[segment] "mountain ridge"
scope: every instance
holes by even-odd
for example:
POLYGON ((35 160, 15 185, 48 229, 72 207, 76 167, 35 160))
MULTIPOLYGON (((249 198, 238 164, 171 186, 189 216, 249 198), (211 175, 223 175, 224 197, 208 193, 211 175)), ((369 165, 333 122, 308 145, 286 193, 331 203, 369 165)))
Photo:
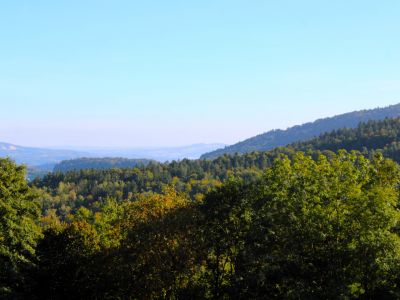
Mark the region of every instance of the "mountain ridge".
POLYGON ((305 123, 301 125, 297 125, 286 129, 274 129, 247 139, 232 145, 203 154, 200 159, 214 159, 225 154, 233 154, 237 153, 242 154, 257 151, 268 151, 281 146, 285 146, 295 142, 299 142, 308 140, 330 131, 345 128, 356 128, 360 123, 372 120, 381 120, 387 118, 400 117, 400 103, 384 107, 378 107, 374 109, 367 109, 345 113, 326 118, 321 118, 314 121, 305 123))
POLYGON ((22 146, 10 143, 0 142, 0 157, 9 157, 14 160, 19 164, 24 164, 37 167, 37 166, 54 164, 60 161, 68 159, 72 159, 88 155, 88 153, 82 151, 78 151, 61 149, 53 149, 34 147, 30 147, 22 146))
POLYGON ((55 165, 63 161, 84 158, 115 158, 138 159, 155 160, 160 162, 184 159, 184 158, 197 159, 205 152, 211 151, 221 147, 224 144, 216 143, 200 143, 184 146, 170 147, 126 148, 107 148, 97 147, 89 148, 65 147, 68 149, 60 148, 49 148, 22 146, 10 143, 0 142, 0 157, 8 157, 20 164, 24 164, 33 169, 38 169, 44 171, 52 170, 55 165))

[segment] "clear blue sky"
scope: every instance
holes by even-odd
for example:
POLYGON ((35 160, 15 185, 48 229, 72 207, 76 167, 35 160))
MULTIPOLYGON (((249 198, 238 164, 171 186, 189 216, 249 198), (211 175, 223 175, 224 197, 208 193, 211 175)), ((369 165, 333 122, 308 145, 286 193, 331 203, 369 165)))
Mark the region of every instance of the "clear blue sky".
POLYGON ((181 145, 203 142, 232 143, 274 128, 283 128, 315 119, 358 109, 389 105, 400 101, 400 1, 374 0, 305 0, 279 1, 253 0, 151 1, 85 0, 51 1, 11 0, 0 3, 0 141, 37 146, 71 145, 76 146, 133 146, 181 145))

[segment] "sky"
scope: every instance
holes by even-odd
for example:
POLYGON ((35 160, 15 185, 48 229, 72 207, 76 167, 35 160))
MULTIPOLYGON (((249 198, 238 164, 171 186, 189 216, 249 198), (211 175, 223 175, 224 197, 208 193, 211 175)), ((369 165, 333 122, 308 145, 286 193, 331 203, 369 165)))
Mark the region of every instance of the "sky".
POLYGON ((360 109, 380 107, 400 103, 400 0, 301 0, 269 1, 265 0, 139 1, 102 0, 56 1, 6 0, 1 2, 0 15, 0 141, 29 146, 64 146, 133 147, 189 145, 195 143, 234 143, 275 128, 284 128, 321 118, 360 109))

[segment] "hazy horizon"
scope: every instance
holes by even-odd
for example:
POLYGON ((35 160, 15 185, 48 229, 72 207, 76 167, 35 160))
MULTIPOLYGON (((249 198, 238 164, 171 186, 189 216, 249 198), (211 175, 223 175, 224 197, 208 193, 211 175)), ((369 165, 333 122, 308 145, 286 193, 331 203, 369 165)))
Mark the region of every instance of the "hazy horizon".
MULTIPOLYGON (((40 148, 44 148, 62 150, 68 150, 85 151, 90 149, 93 150, 142 150, 169 148, 172 149, 177 148, 181 148, 199 145, 218 145, 221 147, 228 146, 232 144, 240 142, 257 135, 265 133, 272 130, 285 130, 298 125, 302 125, 307 123, 311 123, 320 119, 334 117, 338 115, 345 114, 353 111, 347 111, 340 113, 334 115, 324 116, 311 120, 305 121, 301 123, 296 123, 292 125, 286 127, 278 128, 271 128, 262 132, 256 133, 254 135, 245 137, 244 139, 235 141, 230 144, 217 142, 196 142, 188 144, 182 144, 160 145, 155 144, 151 145, 126 146, 122 145, 106 145, 97 144, 99 145, 71 144, 62 144, 58 145, 46 144, 42 145, 38 144, 31 145, 27 144, 15 143, 8 141, 4 140, 0 140, 0 144, 2 142, 25 147, 40 148)), ((395 103, 389 104, 385 106, 380 106, 365 108, 358 109, 354 111, 371 110, 370 109, 380 108, 400 104, 400 103, 395 103)))
POLYGON ((273 129, 283 129, 318 119, 352 111, 386 106, 400 102, 400 62, 398 55, 400 48, 398 16, 400 1, 338 1, 327 3, 314 0, 272 3, 263 1, 203 1, 199 3, 177 1, 136 3, 131 1, 94 1, 44 1, 38 2, 22 1, 4 3, 0 12, 1 37, 0 62, 2 69, 0 76, 0 141, 30 147, 107 147, 130 148, 171 147, 204 143, 232 144, 273 129))
POLYGON ((4 143, 13 145, 18 146, 30 148, 45 148, 51 150, 74 150, 78 151, 95 150, 93 151, 100 150, 147 150, 168 149, 187 148, 193 146, 216 146, 218 145, 222 147, 229 145, 220 143, 201 143, 187 144, 168 146, 159 145, 151 146, 94 146, 76 145, 78 146, 70 145, 43 145, 45 146, 37 145, 30 145, 13 143, 6 141, 1 140, 0 143, 4 143))

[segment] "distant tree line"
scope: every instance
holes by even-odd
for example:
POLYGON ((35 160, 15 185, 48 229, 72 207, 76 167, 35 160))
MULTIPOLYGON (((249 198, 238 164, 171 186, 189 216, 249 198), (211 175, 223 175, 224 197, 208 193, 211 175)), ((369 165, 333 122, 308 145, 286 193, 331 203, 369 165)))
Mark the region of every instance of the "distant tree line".
POLYGON ((108 158, 80 158, 62 161, 61 163, 55 165, 54 172, 60 172, 79 171, 83 169, 100 169, 123 168, 129 168, 140 167, 145 166, 154 161, 146 159, 133 159, 112 157, 108 158))
MULTIPOLYGON (((60 165, 60 170, 68 170, 70 163, 75 171, 50 173, 42 178, 38 178, 32 182, 32 186, 37 187, 43 200, 42 209, 51 213, 55 212, 60 216, 66 216, 82 206, 94 210, 109 197, 119 202, 126 200, 131 201, 135 200, 139 194, 152 192, 160 194, 165 186, 173 186, 179 192, 187 193, 191 200, 199 200, 215 186, 219 186, 230 177, 239 178, 247 183, 257 180, 266 168, 272 165, 274 160, 284 154, 290 158, 294 156, 296 152, 302 151, 315 158, 322 154, 331 156, 340 149, 361 151, 366 157, 372 158, 377 153, 381 153, 386 157, 400 163, 400 118, 362 123, 355 129, 342 129, 327 133, 309 141, 293 144, 266 152, 254 152, 246 154, 225 155, 213 160, 190 160, 186 159, 169 163, 159 163, 152 161, 135 161, 140 164, 133 168, 102 168, 113 161, 123 164, 126 160, 114 159, 87 159, 67 161, 60 165), (84 167, 90 165, 90 170, 84 167)), ((126 161, 131 164, 131 159, 126 161)))

